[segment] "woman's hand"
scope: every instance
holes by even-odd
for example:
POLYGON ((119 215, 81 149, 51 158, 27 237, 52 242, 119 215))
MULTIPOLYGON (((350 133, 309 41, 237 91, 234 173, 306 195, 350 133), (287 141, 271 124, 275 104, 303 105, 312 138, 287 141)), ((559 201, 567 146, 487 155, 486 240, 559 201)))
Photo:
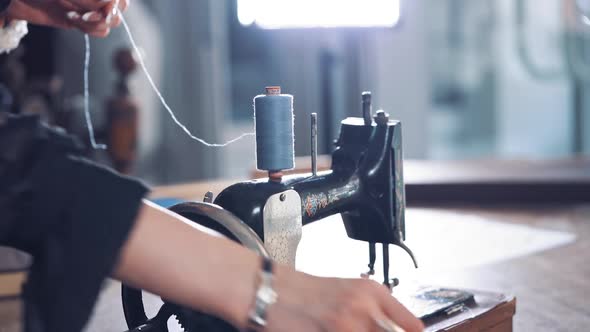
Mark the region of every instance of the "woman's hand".
POLYGON ((385 287, 373 281, 364 279, 352 279, 320 278, 293 271, 285 267, 279 267, 277 272, 276 285, 276 290, 279 295, 278 301, 269 308, 267 331, 300 331, 319 332, 324 331, 357 332, 388 331, 382 327, 384 322, 393 322, 406 332, 418 332, 424 329, 423 324, 394 298, 385 287))
POLYGON ((37 24, 65 29, 76 28, 84 32, 94 36, 103 37, 109 34, 111 28, 120 24, 120 19, 113 9, 118 3, 118 9, 124 11, 128 5, 128 0, 51 0, 47 1, 37 0, 14 0, 7 10, 4 19, 9 20, 17 19, 27 21, 33 24, 37 24))
MULTIPOLYGON (((133 230, 122 250, 114 276, 129 285, 152 292, 181 305, 197 309, 202 312, 214 313, 242 329, 247 325, 248 314, 253 305, 255 297, 260 269, 260 258, 253 252, 221 237, 215 237, 195 229, 194 223, 146 201, 140 212, 133 230)), ((396 330, 379 327, 379 322, 393 322, 407 332, 417 332, 423 329, 422 323, 392 297, 385 287, 373 281, 364 279, 343 279, 314 277, 281 265, 275 265, 273 287, 278 295, 278 300, 268 308, 268 323, 265 331, 308 332, 383 332, 396 330)))

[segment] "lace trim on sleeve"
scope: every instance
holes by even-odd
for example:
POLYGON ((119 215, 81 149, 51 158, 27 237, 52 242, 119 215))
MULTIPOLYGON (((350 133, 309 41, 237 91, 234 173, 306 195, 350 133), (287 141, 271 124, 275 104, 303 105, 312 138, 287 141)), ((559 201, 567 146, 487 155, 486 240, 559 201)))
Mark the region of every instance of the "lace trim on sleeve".
POLYGON ((21 40, 28 32, 28 27, 26 21, 18 20, 14 20, 7 25, 3 28, 0 28, 0 54, 8 53, 18 47, 21 40))

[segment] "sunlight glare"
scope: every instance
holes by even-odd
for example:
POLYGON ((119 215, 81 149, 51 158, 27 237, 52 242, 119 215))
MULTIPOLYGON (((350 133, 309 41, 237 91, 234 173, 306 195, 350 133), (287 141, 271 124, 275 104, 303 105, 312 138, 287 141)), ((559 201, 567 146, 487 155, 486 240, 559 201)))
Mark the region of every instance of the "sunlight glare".
POLYGON ((328 27, 394 27, 400 19, 400 0, 238 0, 238 19, 242 25, 250 25, 255 22, 259 27, 267 29, 328 27))

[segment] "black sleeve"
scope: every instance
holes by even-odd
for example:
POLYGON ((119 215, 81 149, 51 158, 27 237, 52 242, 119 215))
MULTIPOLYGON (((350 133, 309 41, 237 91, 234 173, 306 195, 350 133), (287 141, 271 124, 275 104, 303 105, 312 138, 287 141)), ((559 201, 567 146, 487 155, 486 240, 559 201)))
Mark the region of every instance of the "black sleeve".
POLYGON ((77 142, 62 132, 42 125, 35 116, 0 118, 0 244, 11 246, 33 254, 34 260, 24 291, 24 315, 26 332, 81 331, 88 319, 104 278, 109 275, 118 257, 118 253, 132 226, 142 200, 148 189, 138 181, 118 175, 81 157, 81 150, 77 142))

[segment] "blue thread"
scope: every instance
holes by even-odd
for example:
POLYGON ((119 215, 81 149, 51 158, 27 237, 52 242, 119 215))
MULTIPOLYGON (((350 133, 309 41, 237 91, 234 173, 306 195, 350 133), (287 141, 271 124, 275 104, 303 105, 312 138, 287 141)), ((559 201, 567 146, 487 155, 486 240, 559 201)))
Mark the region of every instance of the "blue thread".
POLYGON ((254 105, 256 130, 256 136, 257 168, 260 170, 277 171, 286 170, 294 168, 294 148, 293 117, 293 96, 284 94, 279 95, 260 95, 254 98, 254 105))

